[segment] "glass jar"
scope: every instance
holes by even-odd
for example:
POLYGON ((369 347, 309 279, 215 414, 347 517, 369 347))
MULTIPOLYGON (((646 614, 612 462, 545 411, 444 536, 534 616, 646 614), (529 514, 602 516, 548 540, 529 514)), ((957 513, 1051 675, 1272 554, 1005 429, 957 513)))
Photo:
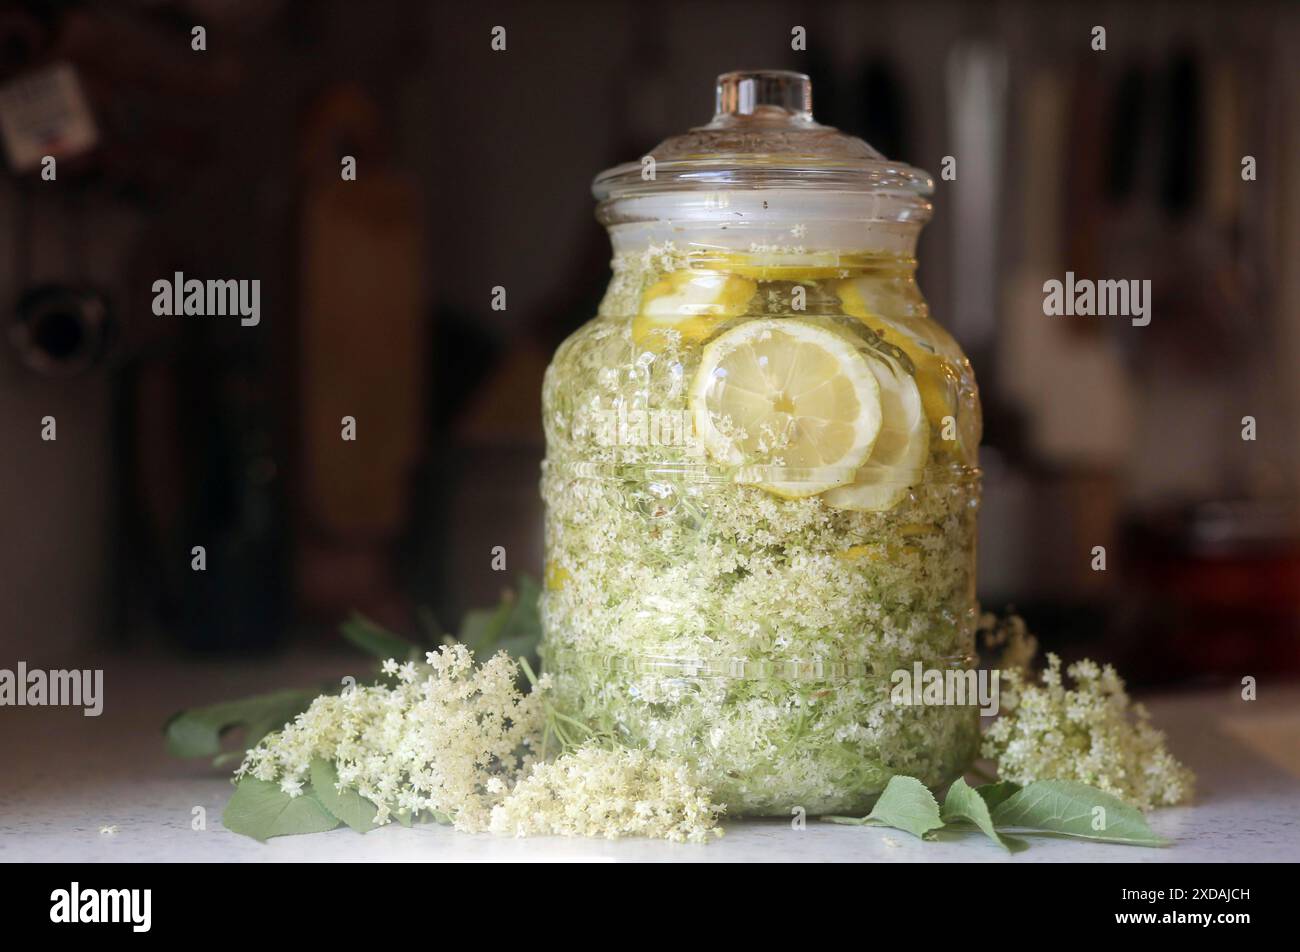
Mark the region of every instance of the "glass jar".
POLYGON ((917 672, 969 667, 976 620, 974 585, 980 409, 971 367, 952 337, 932 321, 915 279, 914 244, 930 212, 931 178, 813 120, 808 77, 784 71, 720 76, 713 122, 665 142, 640 161, 609 169, 594 180, 599 220, 611 231, 613 277, 596 317, 560 345, 544 383, 546 547, 543 655, 560 711, 588 727, 691 764, 733 816, 863 811, 896 772, 939 785, 962 773, 978 744, 978 712, 970 705, 924 704, 903 685, 917 672))

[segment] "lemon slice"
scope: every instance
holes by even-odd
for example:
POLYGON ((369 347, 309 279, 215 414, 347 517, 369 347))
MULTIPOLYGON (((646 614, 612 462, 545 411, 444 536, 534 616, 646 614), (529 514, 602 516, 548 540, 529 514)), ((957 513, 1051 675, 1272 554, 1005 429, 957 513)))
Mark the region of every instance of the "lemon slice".
POLYGON ((835 288, 845 314, 859 319, 873 330, 879 333, 884 341, 902 350, 915 365, 917 382, 927 417, 931 425, 942 428, 945 416, 954 415, 953 396, 957 387, 958 373, 948 360, 898 330, 882 318, 873 305, 881 292, 879 283, 865 278, 853 278, 837 282, 835 288))
POLYGON ((698 342, 709 336, 717 326, 727 319, 743 315, 757 289, 756 283, 738 275, 685 269, 672 272, 646 290, 642 298, 640 312, 631 324, 635 343, 653 347, 665 341, 664 331, 676 331, 684 340, 698 342))
POLYGON ((920 481, 929 453, 930 427, 917 383, 902 367, 883 357, 870 357, 870 363, 879 384, 882 413, 882 426, 869 457, 851 484, 832 489, 825 494, 825 503, 834 508, 861 511, 883 511, 893 508, 906 497, 910 487, 920 481))
POLYGON ((766 490, 790 498, 810 496, 852 481, 858 468, 869 458, 881 429, 881 388, 867 358, 852 340, 833 330, 797 319, 755 319, 722 333, 705 348, 691 388, 690 403, 696 431, 710 455, 721 462, 740 467, 810 470, 808 477, 766 482, 760 472, 752 481, 766 490))

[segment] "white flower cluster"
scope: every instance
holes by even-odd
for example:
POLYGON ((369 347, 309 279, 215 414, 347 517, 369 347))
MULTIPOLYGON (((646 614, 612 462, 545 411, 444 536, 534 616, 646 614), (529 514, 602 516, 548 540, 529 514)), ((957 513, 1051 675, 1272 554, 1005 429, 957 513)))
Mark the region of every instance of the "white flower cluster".
POLYGON ((394 685, 359 686, 337 696, 322 696, 281 731, 269 735, 247 756, 236 774, 278 783, 289 796, 302 795, 314 757, 334 762, 340 790, 353 789, 377 806, 376 823, 426 814, 452 822, 458 830, 613 837, 632 835, 699 841, 721 832, 709 792, 696 785, 684 765, 634 750, 583 748, 548 764, 534 761, 546 720, 545 695, 551 683, 545 674, 527 696, 517 688, 518 665, 502 651, 477 667, 468 648, 454 644, 426 654, 426 664, 384 662, 383 669, 394 685))
POLYGON ((1022 784, 1045 779, 1073 780, 1095 786, 1143 809, 1180 803, 1192 797, 1194 776, 1167 751, 1164 734, 1151 726, 1146 708, 1131 702, 1122 680, 1111 666, 1100 667, 1087 658, 1070 666, 1065 672, 1076 682, 1072 689, 1063 685, 1060 658, 1050 653, 1040 684, 1026 683, 1023 675, 1015 670, 1002 672, 1007 683, 1002 690, 1002 714, 984 735, 983 755, 996 760, 1000 778, 1022 784))
POLYGON ((396 682, 394 686, 357 686, 337 696, 322 696, 281 731, 267 736, 257 748, 249 751, 237 774, 280 783, 292 796, 308 778, 311 759, 318 757, 335 762, 340 789, 351 788, 378 806, 377 823, 387 823, 392 815, 414 816, 424 811, 450 819, 459 830, 476 831, 487 829, 492 809, 531 761, 530 751, 545 723, 541 694, 546 680, 526 696, 516 686, 518 667, 503 651, 476 667, 470 650, 460 644, 427 653, 425 665, 385 663, 384 669, 396 682))
POLYGON ((721 809, 712 803, 708 792, 696 784, 687 765, 679 761, 661 759, 640 750, 621 748, 611 750, 587 745, 562 756, 553 762, 537 764, 510 796, 492 810, 491 830, 520 836, 533 835, 593 836, 613 839, 622 836, 658 837, 680 842, 703 842, 722 833, 716 822, 721 809))

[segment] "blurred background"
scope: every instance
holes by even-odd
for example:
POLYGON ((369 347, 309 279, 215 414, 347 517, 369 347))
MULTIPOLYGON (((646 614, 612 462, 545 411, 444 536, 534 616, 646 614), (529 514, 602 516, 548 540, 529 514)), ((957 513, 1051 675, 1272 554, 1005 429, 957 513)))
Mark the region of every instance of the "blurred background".
POLYGON ((1048 648, 1112 659, 1137 684, 1300 672, 1300 78, 1300 5, 1281 3, 636 3, 355 4, 336 0, 140 0, 114 3, 0 2, 0 666, 73 664, 90 649, 138 657, 263 654, 328 645, 334 624, 355 608, 404 630, 422 605, 448 621, 495 598, 518 573, 540 574, 540 382, 554 346, 592 315, 608 277, 609 250, 588 189, 594 174, 710 117, 715 74, 737 68, 789 68, 812 75, 815 116, 937 176, 944 156, 959 156, 959 182, 936 181, 936 215, 921 237, 919 279, 935 313, 973 358, 986 411, 980 586, 985 607, 1020 609, 1048 648), (1044 318, 1042 282, 1071 270, 1081 277, 1151 278, 1155 317, 1145 329, 1116 318, 1044 318), (180 271, 188 277, 260 279, 262 321, 154 317, 152 283, 180 271), (357 416, 357 442, 339 440, 341 416, 357 416), (191 546, 207 546, 207 571, 190 571, 191 546), (357 181, 340 181, 342 156, 357 158, 357 181), (57 180, 42 179, 40 156, 57 156, 57 180), (506 547, 507 571, 491 571, 493 546, 506 547), (793 27, 807 29, 807 51, 791 50, 793 27), (1106 51, 1091 49, 1093 26, 1106 27, 1106 51), (1107 548, 1106 572, 1091 569, 1096 545, 1107 548), (504 53, 489 44, 496 25, 507 28, 504 53), (42 440, 44 417, 56 418, 57 441, 42 440), (490 307, 496 286, 507 288, 506 310, 490 307), (206 50, 191 49, 195 25, 206 30, 206 50))

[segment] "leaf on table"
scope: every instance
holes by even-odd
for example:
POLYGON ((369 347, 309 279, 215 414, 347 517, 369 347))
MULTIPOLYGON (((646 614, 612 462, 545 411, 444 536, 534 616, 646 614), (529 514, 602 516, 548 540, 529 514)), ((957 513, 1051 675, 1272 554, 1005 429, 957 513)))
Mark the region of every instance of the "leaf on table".
POLYGON ((337 790, 338 778, 334 763, 315 757, 310 765, 311 786, 316 796, 327 811, 355 831, 363 833, 375 828, 376 805, 353 789, 337 790))
POLYGON ((1022 789, 1021 785, 1008 781, 1001 781, 994 783, 984 784, 974 789, 984 801, 990 812, 1004 801, 1022 789))
POLYGON ((354 613, 351 618, 340 625, 340 632, 347 641, 368 654, 380 660, 394 659, 400 661, 420 660, 425 652, 417 645, 359 613, 354 613))
POLYGON ((1016 852, 1028 848, 1028 843, 1015 837, 1000 835, 994 826, 988 805, 985 800, 976 789, 971 788, 962 778, 957 778, 950 787, 942 807, 941 816, 946 824, 966 822, 973 824, 998 845, 1010 852, 1016 852))
POLYGON ((922 838, 928 833, 943 826, 939 805, 927 787, 916 778, 897 775, 891 778, 871 811, 866 817, 860 818, 830 816, 822 818, 831 822, 854 825, 881 825, 901 830, 922 838))
POLYGON ((291 797, 275 783, 244 776, 239 782, 223 814, 222 823, 229 830, 262 841, 274 836, 302 834, 329 831, 340 825, 340 820, 327 810, 309 786, 299 796, 291 797))
POLYGON ((215 757, 214 766, 243 754, 234 751, 222 753, 222 736, 235 728, 243 728, 242 749, 252 748, 267 734, 279 729, 308 707, 317 695, 314 691, 284 690, 178 712, 164 726, 167 749, 174 756, 186 758, 199 757, 215 757))
POLYGON ((992 812, 992 818, 997 827, 1049 833, 1115 843, 1146 846, 1163 846, 1169 844, 1149 828, 1141 812, 1108 793, 1078 782, 1059 780, 1046 780, 1031 783, 999 804, 992 812))

